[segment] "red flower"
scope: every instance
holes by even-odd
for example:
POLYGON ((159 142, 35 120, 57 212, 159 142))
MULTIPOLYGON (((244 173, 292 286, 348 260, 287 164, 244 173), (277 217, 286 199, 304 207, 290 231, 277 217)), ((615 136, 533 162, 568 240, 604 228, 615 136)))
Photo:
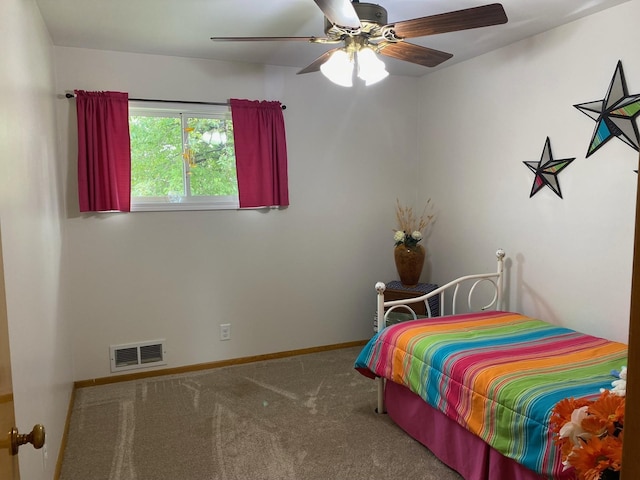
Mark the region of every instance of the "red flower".
POLYGON ((574 450, 574 454, 568 457, 568 461, 575 469, 580 480, 598 480, 604 471, 608 469, 619 471, 621 463, 622 443, 620 439, 612 436, 607 436, 602 439, 597 437, 593 437, 581 447, 574 450))

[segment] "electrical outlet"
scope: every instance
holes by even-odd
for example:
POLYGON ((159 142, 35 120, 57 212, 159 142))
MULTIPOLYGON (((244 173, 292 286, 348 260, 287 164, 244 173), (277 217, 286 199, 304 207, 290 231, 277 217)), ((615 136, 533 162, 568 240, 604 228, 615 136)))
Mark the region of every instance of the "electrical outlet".
POLYGON ((231 325, 229 324, 220 324, 220 340, 230 340, 231 338, 231 325))

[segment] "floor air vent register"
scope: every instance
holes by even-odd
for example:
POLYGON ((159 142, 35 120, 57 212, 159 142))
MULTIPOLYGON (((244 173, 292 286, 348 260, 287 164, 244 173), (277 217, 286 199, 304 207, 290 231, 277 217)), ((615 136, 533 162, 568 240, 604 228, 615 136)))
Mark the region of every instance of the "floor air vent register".
POLYGON ((161 365, 166 365, 166 357, 165 340, 156 340, 152 341, 109 346, 110 350, 111 372, 116 372, 128 370, 144 368, 161 365))

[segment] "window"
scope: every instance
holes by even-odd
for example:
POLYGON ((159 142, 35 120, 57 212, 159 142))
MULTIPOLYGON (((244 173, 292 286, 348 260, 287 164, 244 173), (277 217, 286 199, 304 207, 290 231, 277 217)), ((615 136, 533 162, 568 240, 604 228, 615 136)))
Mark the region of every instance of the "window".
POLYGON ((160 210, 190 210, 238 208, 238 194, 232 124, 230 110, 225 106, 199 106, 174 104, 173 108, 155 104, 143 104, 131 101, 129 111, 129 124, 131 143, 131 211, 160 210))

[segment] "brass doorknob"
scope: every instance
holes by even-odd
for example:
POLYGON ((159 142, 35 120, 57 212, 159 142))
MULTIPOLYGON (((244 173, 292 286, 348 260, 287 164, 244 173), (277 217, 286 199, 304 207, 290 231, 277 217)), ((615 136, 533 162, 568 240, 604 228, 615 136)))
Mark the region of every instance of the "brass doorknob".
POLYGON ((36 450, 42 448, 45 442, 45 429, 43 425, 37 424, 33 428, 29 434, 19 434, 17 428, 13 427, 10 433, 11 453, 13 455, 17 455, 19 447, 27 443, 31 443, 36 450))

